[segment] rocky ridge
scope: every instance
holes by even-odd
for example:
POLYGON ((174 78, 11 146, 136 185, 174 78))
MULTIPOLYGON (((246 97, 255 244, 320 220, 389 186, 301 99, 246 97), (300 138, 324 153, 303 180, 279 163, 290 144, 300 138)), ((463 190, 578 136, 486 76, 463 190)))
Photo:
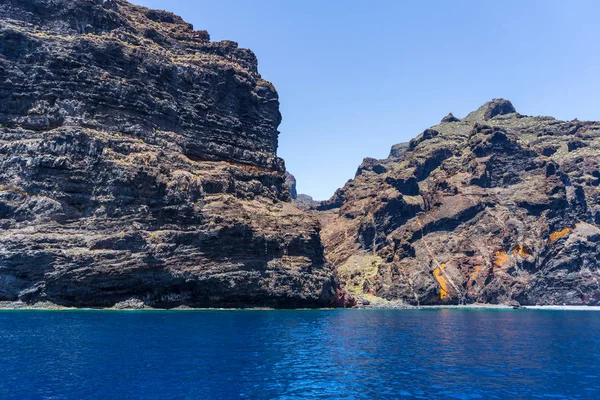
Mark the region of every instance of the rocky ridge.
POLYGON ((519 114, 508 100, 495 99, 462 119, 450 115, 411 141, 393 146, 389 157, 381 161, 366 157, 354 177, 330 199, 318 205, 327 259, 335 266, 342 284, 364 304, 398 302, 411 305, 487 303, 600 305, 600 122, 560 121, 550 117, 530 117, 519 114))
POLYGON ((0 301, 47 302, 65 306, 111 307, 117 304, 160 307, 235 307, 246 306, 307 307, 337 305, 339 288, 332 270, 325 262, 318 221, 291 204, 282 161, 276 154, 280 119, 278 95, 273 86, 258 74, 256 55, 231 41, 211 42, 207 31, 198 31, 174 14, 135 6, 122 0, 1 0, 0 5, 0 275, 0 301))

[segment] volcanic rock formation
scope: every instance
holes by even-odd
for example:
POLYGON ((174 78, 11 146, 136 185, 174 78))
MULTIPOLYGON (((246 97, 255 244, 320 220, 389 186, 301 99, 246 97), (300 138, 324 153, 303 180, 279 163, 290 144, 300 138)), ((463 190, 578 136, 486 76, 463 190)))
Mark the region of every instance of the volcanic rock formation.
POLYGON ((284 176, 284 162, 276 156, 280 118, 278 96, 272 84, 260 78, 255 55, 231 41, 211 42, 206 31, 197 31, 174 14, 135 6, 121 0, 0 0, 0 254, 0 301, 48 301, 62 305, 107 307, 118 303, 168 307, 181 306, 323 306, 335 303, 338 288, 332 271, 325 263, 318 222, 291 204, 284 176))
POLYGON ((342 282, 349 291, 365 301, 394 300, 412 304, 506 303, 517 301, 523 304, 600 305, 600 122, 560 121, 550 117, 531 117, 520 115, 507 100, 495 99, 460 120, 451 114, 410 142, 393 146, 389 157, 385 160, 365 159, 358 169, 356 177, 336 192, 331 199, 319 205, 327 258, 336 268, 342 282))
POLYGON ((301 307, 355 304, 339 286, 332 264, 344 286, 364 303, 390 301, 394 304, 496 303, 547 304, 600 304, 600 123, 523 116, 506 100, 495 99, 461 120, 451 114, 410 142, 394 145, 387 160, 365 159, 354 177, 329 200, 315 206, 312 199, 296 194, 294 176, 286 175, 283 160, 277 157, 279 102, 274 86, 259 76, 255 54, 230 41, 211 42, 206 31, 197 31, 174 14, 131 5, 123 0, 0 0, 0 301, 51 302, 59 305, 127 308, 193 306, 231 307, 246 306, 301 307))

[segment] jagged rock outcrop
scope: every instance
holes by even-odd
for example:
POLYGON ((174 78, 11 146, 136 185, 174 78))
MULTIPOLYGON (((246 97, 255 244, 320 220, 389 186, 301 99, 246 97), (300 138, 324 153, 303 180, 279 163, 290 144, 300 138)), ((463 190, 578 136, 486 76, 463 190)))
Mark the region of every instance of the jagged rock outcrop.
POLYGON ((297 182, 295 176, 286 171, 285 174, 285 182, 289 189, 290 196, 292 200, 296 200, 298 196, 297 190, 296 187, 297 182))
POLYGON ((600 122, 560 121, 550 117, 530 117, 518 114, 510 102, 496 98, 461 120, 448 117, 407 144, 395 145, 386 160, 365 159, 354 177, 330 199, 319 205, 327 258, 336 267, 342 282, 350 292, 369 301, 374 299, 399 300, 412 304, 505 303, 516 301, 522 304, 600 304, 600 122))
POLYGON ((290 195, 294 204, 302 210, 308 211, 318 204, 311 196, 304 194, 298 194, 296 186, 297 182, 295 176, 286 171, 285 178, 286 176, 286 183, 289 188, 290 195))
POLYGON ((294 200, 294 204, 299 208, 303 210, 310 210, 319 203, 317 202, 319 201, 315 201, 312 196, 304 194, 298 194, 296 199, 294 200))
POLYGON ((448 114, 448 115, 444 117, 441 121, 441 123, 458 122, 461 120, 457 118, 451 113, 448 114))
POLYGON ((338 287, 331 269, 325 264, 318 221, 291 204, 284 176, 284 163, 276 154, 280 117, 278 96, 272 84, 260 78, 255 55, 231 41, 211 42, 207 32, 193 30, 192 26, 171 13, 138 7, 121 0, 1 0, 0 5, 0 253, 0 301, 48 301, 63 305, 102 307, 129 304, 164 307, 189 306, 321 306, 335 304, 338 287))

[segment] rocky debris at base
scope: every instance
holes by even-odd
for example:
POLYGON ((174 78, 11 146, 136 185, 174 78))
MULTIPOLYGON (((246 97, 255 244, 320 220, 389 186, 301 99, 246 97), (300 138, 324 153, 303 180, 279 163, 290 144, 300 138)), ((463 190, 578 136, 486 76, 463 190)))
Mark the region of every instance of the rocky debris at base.
POLYGON ((136 298, 132 298, 115 304, 112 308, 116 309, 117 310, 140 310, 146 308, 146 306, 142 300, 136 298))
POLYGON ((74 308, 61 306, 50 302, 44 302, 28 303, 20 301, 0 301, 0 310, 55 310, 59 311, 62 310, 69 310, 74 308))

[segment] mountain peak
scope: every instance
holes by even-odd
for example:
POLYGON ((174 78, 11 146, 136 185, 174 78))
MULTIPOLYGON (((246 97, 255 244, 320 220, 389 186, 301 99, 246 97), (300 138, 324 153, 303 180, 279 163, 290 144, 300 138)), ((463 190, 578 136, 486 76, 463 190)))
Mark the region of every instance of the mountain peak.
POLYGON ((518 113, 514 107, 511 102, 505 99, 499 98, 495 98, 488 102, 487 102, 476 110, 470 113, 465 119, 472 121, 473 120, 489 120, 499 115, 504 115, 514 113, 518 113))
POLYGON ((444 117, 441 121, 441 123, 458 122, 460 121, 460 119, 454 116, 453 113, 449 113, 448 115, 444 117))

